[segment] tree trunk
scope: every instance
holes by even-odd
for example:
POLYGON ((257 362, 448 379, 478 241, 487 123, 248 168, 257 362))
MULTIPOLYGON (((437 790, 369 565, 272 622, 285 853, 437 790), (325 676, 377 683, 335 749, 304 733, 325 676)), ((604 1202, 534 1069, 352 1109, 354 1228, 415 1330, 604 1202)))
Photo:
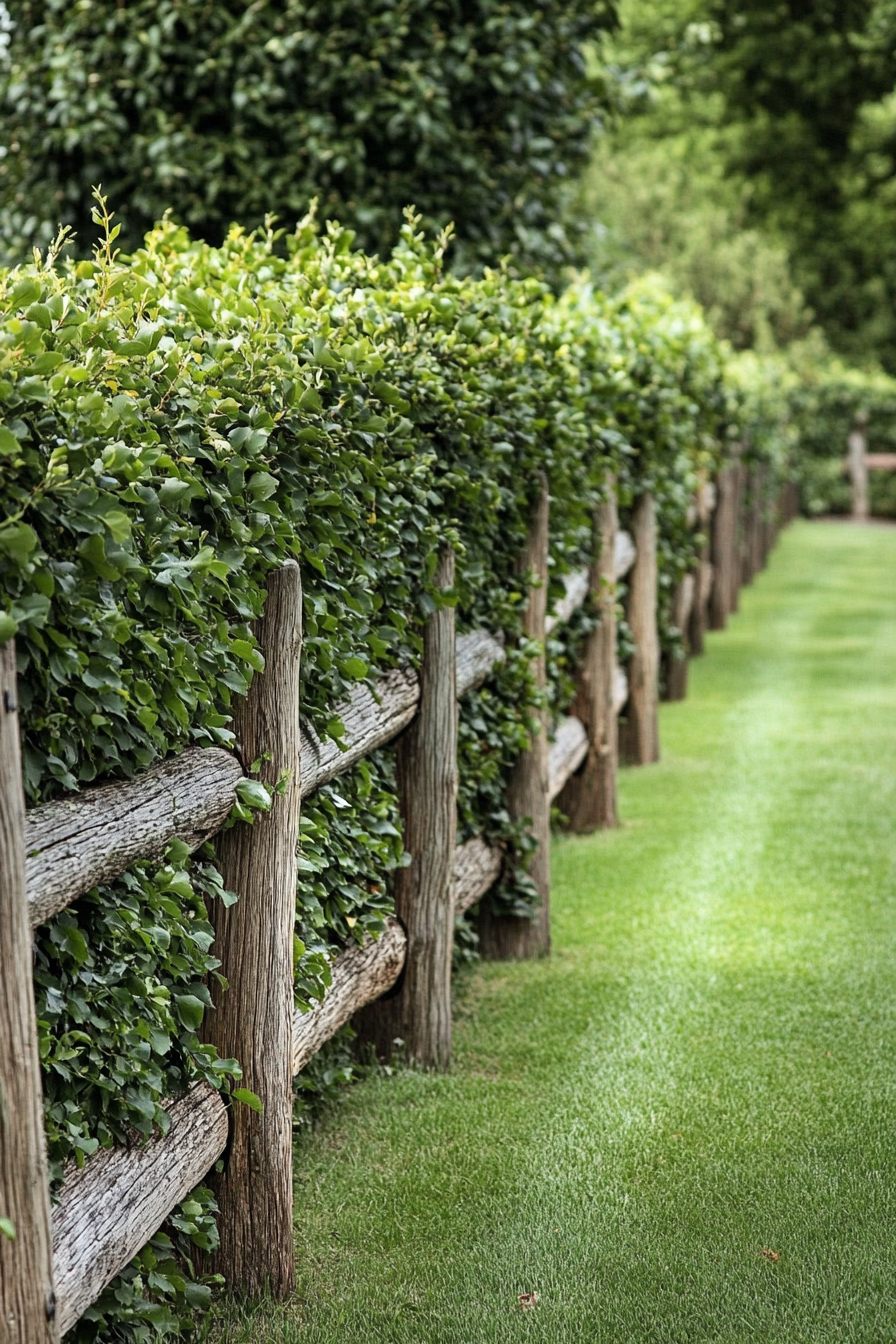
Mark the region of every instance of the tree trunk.
POLYGON ((627 604, 627 618, 636 647, 629 669, 629 695, 626 722, 620 732, 620 757, 629 764, 642 765, 659 760, 658 707, 659 675, 659 644, 657 626, 657 535, 655 505, 652 495, 648 493, 638 498, 632 518, 632 529, 637 555, 630 580, 627 604))
MULTIPOLYGON (((529 750, 522 753, 511 774, 507 795, 508 811, 513 818, 528 818, 536 845, 528 872, 536 886, 541 902, 532 919, 501 915, 484 908, 479 920, 480 948, 483 955, 492 959, 521 959, 537 955, 547 955, 550 950, 550 816, 547 719, 547 711, 539 711, 529 750)), ((525 621, 526 636, 538 643, 540 649, 533 666, 538 687, 546 685, 545 630, 548 574, 549 502, 547 479, 542 475, 540 493, 534 512, 527 545, 521 564, 521 571, 531 577, 525 621)))
POLYGON ((301 784, 300 773, 299 683, 302 630, 302 590, 298 565, 291 561, 270 575, 263 617, 257 624, 257 638, 265 659, 265 671, 254 676, 247 697, 235 706, 234 721, 239 752, 245 768, 260 759, 260 778, 271 790, 286 776, 269 812, 257 814, 253 825, 241 823, 222 833, 217 844, 225 886, 239 894, 238 902, 228 909, 215 902, 216 951, 230 988, 224 994, 214 988, 215 1008, 207 1035, 223 1057, 237 1057, 243 1069, 243 1086, 258 1094, 264 1108, 261 1114, 241 1104, 234 1107, 232 1138, 227 1166, 215 1185, 220 1208, 220 1246, 213 1263, 232 1288, 255 1295, 267 1289, 277 1298, 289 1294, 295 1285, 292 1183, 292 1108, 293 954, 301 784))
MULTIPOLYGON (((397 1039, 402 1041, 408 1058, 424 1068, 448 1069, 451 1055, 451 964, 453 941, 457 782, 457 714, 454 606, 445 606, 430 617, 425 628, 419 713, 398 743, 396 763, 405 846, 412 863, 395 875, 395 909, 409 935, 404 977, 396 994, 369 1007, 358 1018, 362 1039, 372 1041, 380 1058, 389 1059, 397 1039)), ((449 549, 441 557, 436 577, 437 586, 448 590, 454 585, 455 557, 449 549)))
POLYGON ((52 1270, 49 1194, 32 971, 32 948, 25 879, 24 809, 17 704, 15 647, 12 640, 0 648, 0 1218, 10 1221, 12 1229, 0 1230, 0 1336, 4 1344, 48 1344, 59 1339, 52 1270))
POLYGON ((588 753, 583 768, 569 780, 559 798, 559 807, 569 817, 569 829, 580 834, 617 825, 616 784, 618 749, 615 703, 616 641, 616 614, 615 552, 618 527, 615 484, 613 480, 607 500, 597 508, 595 515, 595 542, 597 554, 591 573, 591 589, 601 622, 588 636, 578 682, 573 712, 584 724, 588 735, 588 753))

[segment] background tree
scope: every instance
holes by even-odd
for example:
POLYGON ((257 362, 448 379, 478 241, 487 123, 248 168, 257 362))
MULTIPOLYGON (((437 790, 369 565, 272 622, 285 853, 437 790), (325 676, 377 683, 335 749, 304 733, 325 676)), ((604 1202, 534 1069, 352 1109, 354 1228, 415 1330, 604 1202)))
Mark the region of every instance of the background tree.
POLYGON ((12 0, 8 5, 8 43, 0 71, 0 100, 7 153, 0 167, 0 196, 8 249, 48 235, 61 221, 75 226, 84 242, 91 237, 90 188, 100 182, 124 225, 122 243, 131 247, 166 209, 207 241, 219 242, 231 220, 256 227, 270 211, 291 222, 318 196, 322 216, 348 222, 367 249, 383 249, 396 239, 404 205, 415 204, 428 224, 456 223, 461 265, 513 251, 525 261, 550 268, 571 257, 574 250, 559 217, 566 184, 586 161, 590 138, 606 100, 600 69, 586 64, 585 49, 615 25, 616 0, 554 0, 539 7, 524 0, 366 0, 103 0, 75 5, 63 0, 12 0))

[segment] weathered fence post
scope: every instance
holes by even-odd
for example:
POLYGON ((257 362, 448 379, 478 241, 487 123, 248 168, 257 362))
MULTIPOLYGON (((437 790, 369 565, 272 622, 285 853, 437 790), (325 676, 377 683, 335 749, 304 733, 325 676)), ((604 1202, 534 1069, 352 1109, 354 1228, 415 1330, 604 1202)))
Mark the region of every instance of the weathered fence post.
POLYGON ((589 751, 582 768, 568 780, 558 799, 559 808, 568 816, 570 829, 576 833, 617 826, 616 782, 618 758, 617 717, 614 705, 616 662, 616 619, 615 548, 618 520, 614 477, 609 477, 606 501, 596 507, 594 524, 596 554, 591 570, 591 590, 599 615, 599 623, 588 637, 578 681, 576 698, 572 713, 582 720, 588 733, 589 751))
POLYGON ((705 632, 708 620, 708 612, 713 580, 713 569, 711 559, 710 536, 711 521, 716 495, 715 485, 704 481, 698 488, 696 499, 697 524, 704 537, 704 543, 694 575, 695 581, 694 594, 688 626, 688 645, 691 656, 703 655, 705 647, 705 632))
MULTIPOLYGON (((396 763, 405 848, 411 856, 411 864, 395 874, 395 908, 408 936, 405 968, 397 993, 366 1007, 356 1019, 362 1041, 372 1041, 380 1058, 389 1058, 397 1041, 401 1041, 409 1059, 426 1068, 448 1069, 451 1055, 451 968, 454 926, 454 884, 457 794, 456 608, 445 605, 430 617, 425 627, 419 711, 397 743, 396 763)), ((440 557, 435 586, 446 591, 454 586, 455 555, 449 548, 440 557)))
POLYGON ((729 464, 720 471, 717 483, 716 505, 712 521, 711 547, 713 571, 713 580, 710 605, 710 629, 715 630, 724 630, 731 611, 731 593, 733 585, 733 571, 736 540, 737 514, 736 468, 729 464))
MULTIPOLYGON (((479 927, 482 954, 493 959, 521 959, 550 953, 550 809, 548 763, 547 713, 541 710, 529 749, 522 754, 512 772, 507 795, 508 810, 513 818, 529 818, 536 847, 528 871, 538 891, 541 903, 532 919, 499 916, 487 908, 481 913, 479 927)), ((525 633, 539 644, 540 651, 534 662, 535 679, 540 688, 546 685, 545 626, 547 609, 549 519, 549 499, 547 479, 543 476, 521 565, 522 573, 530 575, 531 583, 525 620, 525 633)))
POLYGON ((637 554, 630 576, 627 606, 627 618, 636 646, 629 670, 629 696, 626 723, 620 733, 620 758, 630 764, 647 764, 659 760, 658 707, 659 679, 659 643, 657 627, 657 527, 654 498, 649 492, 637 499, 631 522, 631 530, 637 554))
POLYGON ((0 1217, 5 1223, 0 1229, 0 1338, 4 1344, 50 1344, 58 1339, 53 1286, 49 1194, 32 971, 32 943, 25 882, 24 806, 17 706, 15 646, 12 640, 0 648, 0 1217))
POLYGON ((208 1018, 207 1037, 224 1057, 237 1057, 243 1069, 243 1086, 258 1094, 264 1108, 262 1114, 238 1104, 233 1110, 231 1139, 225 1170, 214 1182, 220 1207, 220 1247, 213 1262, 232 1288, 252 1294, 268 1290, 278 1298, 287 1295, 295 1285, 292 1180, 292 1088, 293 956, 300 802, 299 678, 302 634, 302 588, 298 564, 291 560, 269 575, 264 612, 255 630, 266 668, 254 677, 247 696, 234 707, 237 746, 245 768, 260 760, 260 779, 274 794, 270 812, 257 814, 253 825, 239 823, 220 835, 217 845, 225 886, 240 896, 231 908, 215 905, 216 952, 229 985, 227 992, 213 991, 216 1009, 208 1018))
POLYGON ((670 656, 665 660, 665 678, 664 699, 671 702, 684 700, 687 695, 689 652, 688 643, 688 633, 694 600, 696 581, 694 573, 686 573, 676 587, 672 607, 672 622, 681 631, 684 648, 680 657, 670 656))
POLYGON ((867 454, 867 438, 866 433, 868 418, 867 412, 861 411, 856 414, 853 429, 848 438, 849 458, 849 467, 852 491, 852 518, 857 521, 867 521, 869 512, 867 454))
POLYGON ((734 495, 733 512, 732 553, 729 571, 730 590, 728 600, 728 609, 731 614, 737 613, 739 609, 739 599, 742 582, 745 523, 746 466, 739 460, 733 468, 733 483, 734 495))

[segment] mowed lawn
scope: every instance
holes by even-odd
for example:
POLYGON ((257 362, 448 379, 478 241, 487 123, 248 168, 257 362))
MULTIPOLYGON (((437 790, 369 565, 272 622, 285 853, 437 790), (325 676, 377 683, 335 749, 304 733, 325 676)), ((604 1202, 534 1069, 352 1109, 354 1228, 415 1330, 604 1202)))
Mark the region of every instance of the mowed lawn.
POLYGON ((621 774, 622 829, 554 842, 553 958, 539 963, 479 966, 458 989, 454 1069, 446 1078, 407 1073, 352 1088, 297 1150, 296 1240, 300 1291, 292 1304, 249 1312, 233 1307, 217 1324, 221 1339, 259 1344, 474 1344, 523 1340, 559 1344, 689 1344, 701 1342, 896 1341, 896 528, 797 523, 784 535, 767 571, 742 596, 741 611, 692 668, 690 699, 661 709, 662 763, 621 774), (538 1293, 534 1308, 521 1308, 521 1293, 538 1293))

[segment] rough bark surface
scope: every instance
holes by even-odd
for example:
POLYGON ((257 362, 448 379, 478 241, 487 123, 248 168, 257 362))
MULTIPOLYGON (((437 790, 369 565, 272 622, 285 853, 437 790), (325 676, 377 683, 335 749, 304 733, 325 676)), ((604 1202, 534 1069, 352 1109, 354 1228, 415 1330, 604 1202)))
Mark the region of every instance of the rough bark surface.
POLYGON ((359 1010, 392 988, 404 968, 408 936, 397 919, 389 917, 385 929, 376 942, 368 936, 363 945, 352 945, 341 953, 332 968, 332 981, 322 1002, 310 1011, 294 1013, 292 1067, 293 1073, 298 1073, 327 1041, 359 1010))
MULTIPOLYGON (((483 909, 479 922, 480 944, 483 955, 496 959, 518 959, 536 955, 546 955, 550 949, 550 802, 548 788, 548 755, 547 714, 542 711, 529 749, 522 754, 512 772, 508 787, 507 804, 511 817, 531 819, 531 830, 537 844, 528 872, 540 895, 541 903, 533 919, 508 917, 483 909)), ((521 562, 521 572, 531 577, 525 624, 525 632, 540 648, 534 668, 536 682, 540 687, 546 684, 545 642, 546 600, 547 593, 549 496, 546 478, 542 478, 538 501, 534 511, 527 547, 521 562)))
POLYGON ((867 521, 869 514, 867 453, 867 440, 866 436, 867 416, 861 413, 856 416, 854 428, 848 439, 849 465, 852 493, 852 518, 857 521, 867 521))
POLYGON ((664 698, 668 701, 680 701, 686 699, 688 679, 688 659, 687 636, 694 599, 696 583, 694 574, 685 574, 677 586, 673 603, 672 616, 673 624, 682 632, 685 647, 680 657, 667 656, 665 670, 665 683, 664 698))
POLYGON ((629 691, 626 722, 620 730, 620 757, 630 764, 647 764, 659 760, 658 709, 659 671, 659 644, 657 628, 657 535, 655 505, 651 494, 646 493, 637 500, 632 518, 632 533, 638 555, 630 576, 626 613, 636 647, 629 666, 629 691))
POLYGON ((568 817, 571 831, 581 833, 617 825, 616 785, 618 757, 616 708, 616 563, 618 520, 614 487, 608 500, 596 509, 594 524, 597 554, 590 576, 590 585, 601 621, 588 637, 579 676, 573 712, 586 727, 587 749, 584 767, 570 778, 560 798, 559 806, 568 817))
POLYGON ((479 835, 455 847, 455 915, 462 915, 483 896, 500 876, 504 854, 499 847, 490 845, 484 837, 479 835))
POLYGON ((618 582, 631 570, 636 558, 636 549, 634 541, 630 533, 624 530, 617 530, 614 548, 614 578, 618 582))
POLYGON ((711 532, 713 511, 716 501, 716 488, 712 483, 704 482, 698 489, 696 497, 696 511, 698 527, 706 539, 694 574, 695 582, 694 598, 688 628, 688 648, 691 656, 701 656, 705 649, 705 634, 709 620, 709 604, 712 590, 713 572, 711 550, 711 532))
POLYGON ((710 606, 710 630, 723 630, 731 613, 730 596, 732 587, 736 526, 736 495, 735 468, 729 465, 720 472, 717 483, 717 500, 712 522, 711 549, 712 553, 713 579, 710 606))
MULTIPOLYGON (((408 867, 397 871, 394 884, 396 913, 408 933, 408 947, 404 976, 397 994, 372 1006, 358 1019, 362 1038, 372 1043, 381 1058, 390 1058, 396 1038, 402 1040, 407 1057, 425 1068, 448 1069, 451 1052, 451 962, 453 942, 457 779, 457 711, 454 607, 446 607, 430 616, 425 629, 419 712, 397 745, 396 768, 405 847, 412 859, 408 867)), ((449 590, 454 584, 454 553, 448 549, 441 557, 436 577, 436 586, 449 590)))
POLYGON ((745 523, 746 467, 742 462, 737 462, 732 469, 734 498, 733 509, 733 522, 732 555, 729 571, 730 589, 728 599, 729 613, 738 613, 740 592, 742 580, 745 523))
POLYGON ((219 748, 189 748, 181 754, 158 763, 133 779, 103 784, 30 810, 26 815, 26 876, 31 926, 35 928, 95 885, 113 880, 138 859, 161 859, 172 839, 181 839, 193 850, 217 832, 234 805, 236 784, 244 772, 235 756, 219 748))
POLYGON ((302 593, 298 565, 290 561, 269 576, 264 613, 257 625, 257 638, 265 659, 265 671, 253 678, 248 695, 234 707, 234 724, 239 752, 244 765, 261 759, 260 780, 273 788, 287 771, 286 783, 269 812, 257 815, 253 825, 240 823, 220 835, 218 849, 224 883, 241 898, 230 909, 215 903, 216 952, 230 988, 224 994, 214 987, 215 1010, 208 1023, 208 1037, 224 1057, 236 1057, 243 1067, 243 1086, 258 1094, 264 1108, 261 1114, 242 1105, 235 1110, 228 1164, 215 1185, 220 1208, 220 1248, 213 1261, 233 1289, 250 1293, 268 1290, 280 1298, 294 1289, 295 1275, 292 1222, 292 1103, 293 943, 300 802, 299 674, 301 645, 302 593))
POLYGON ((505 655, 503 647, 499 640, 488 631, 480 629, 456 637, 456 690, 458 698, 483 683, 496 664, 504 660, 505 655))
POLYGON ((310 727, 303 728, 301 736, 301 796, 306 797, 375 749, 396 737, 413 719, 419 702, 420 690, 416 672, 409 668, 397 668, 378 678, 375 694, 367 685, 358 684, 347 700, 334 706, 333 714, 341 719, 345 728, 344 739, 347 749, 343 751, 331 740, 320 741, 310 727))
POLYGON ((25 813, 22 783, 14 642, 0 646, 0 1216, 14 1223, 14 1240, 0 1231, 0 1338, 4 1344, 49 1344, 59 1338, 58 1316, 53 1287, 48 1183, 32 971, 31 931, 26 894, 24 832, 25 813))
POLYGON ((546 634, 550 634, 554 629, 568 621, 576 609, 583 603, 589 592, 590 584, 590 572, 586 567, 562 576, 565 589, 564 595, 555 605, 551 613, 546 617, 545 626, 546 634))
POLYGON ((53 1212, 53 1240, 60 1330, 69 1330, 109 1283, 158 1229, 175 1206, 203 1179, 225 1149, 228 1136, 228 1114, 220 1095, 203 1082, 166 1107, 171 1121, 169 1133, 126 1147, 98 1151, 80 1171, 72 1170, 65 1183, 60 1202, 53 1212))

